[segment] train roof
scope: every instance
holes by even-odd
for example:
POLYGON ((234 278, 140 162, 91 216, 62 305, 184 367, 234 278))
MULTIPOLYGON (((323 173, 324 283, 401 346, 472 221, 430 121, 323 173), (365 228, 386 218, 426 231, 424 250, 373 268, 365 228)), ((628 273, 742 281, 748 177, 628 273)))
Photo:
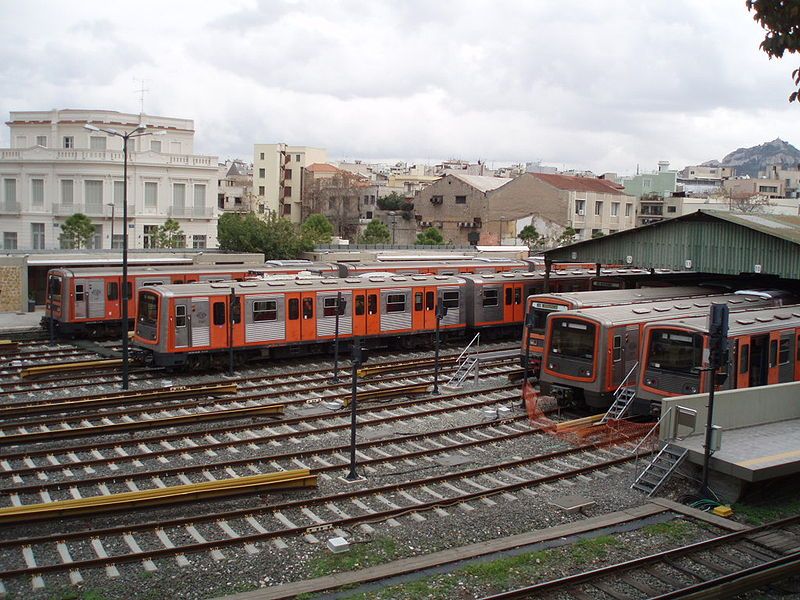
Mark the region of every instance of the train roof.
MULTIPOLYGON (((729 314, 729 335, 739 335, 774 329, 776 324, 780 324, 781 328, 800 327, 800 305, 790 305, 781 307, 757 308, 729 314)), ((670 322, 669 327, 679 325, 688 329, 704 333, 708 332, 708 315, 675 320, 670 322)), ((657 326, 657 324, 650 324, 646 327, 650 329, 657 326)))
POLYGON ((606 325, 622 325, 660 319, 678 319, 681 315, 692 316, 706 312, 710 309, 712 302, 727 303, 732 310, 744 310, 750 307, 766 307, 772 300, 761 295, 742 293, 714 295, 699 297, 636 303, 627 305, 617 305, 570 310, 552 314, 547 318, 580 317, 593 320, 606 325))
POLYGON ((420 287, 429 285, 446 286, 463 286, 465 282, 462 277, 431 275, 408 275, 406 276, 369 276, 338 278, 318 278, 266 281, 249 281, 239 282, 229 281, 214 283, 172 284, 147 287, 143 289, 157 291, 164 295, 179 297, 187 297, 209 295, 227 295, 233 288, 238 295, 271 293, 272 292, 296 292, 352 290, 382 288, 399 288, 420 287))
POLYGON ((528 303, 535 301, 553 298, 573 302, 579 307, 589 303, 594 307, 599 307, 603 304, 610 304, 643 302, 666 298, 665 294, 670 293, 675 298, 709 295, 715 291, 698 286, 671 286, 669 287, 658 287, 629 289, 597 290, 578 292, 563 292, 534 294, 528 297, 528 303))
POLYGON ((358 263, 342 263, 351 268, 355 268, 361 270, 367 270, 371 269, 378 270, 390 268, 403 268, 412 269, 422 267, 435 267, 439 268, 458 267, 465 266, 479 268, 490 268, 493 266, 516 266, 522 269, 527 269, 528 265, 521 261, 517 261, 509 259, 480 259, 470 259, 446 261, 438 260, 426 260, 381 261, 358 263))
MULTIPOLYGON (((203 273, 234 272, 262 271, 270 269, 256 265, 244 265, 234 264, 232 265, 183 265, 161 266, 133 266, 128 268, 128 276, 155 274, 172 273, 178 274, 185 273, 203 273)), ((112 276, 121 274, 121 266, 113 266, 109 267, 60 268, 51 269, 51 271, 60 271, 68 273, 74 276, 112 276)))

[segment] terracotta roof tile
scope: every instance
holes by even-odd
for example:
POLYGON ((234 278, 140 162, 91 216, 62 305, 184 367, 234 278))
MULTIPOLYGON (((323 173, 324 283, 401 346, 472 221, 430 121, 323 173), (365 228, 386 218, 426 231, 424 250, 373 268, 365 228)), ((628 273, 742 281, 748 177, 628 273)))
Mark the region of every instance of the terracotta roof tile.
POLYGON ((616 184, 609 180, 586 177, 579 177, 553 174, 534 173, 529 174, 559 189, 574 191, 580 191, 618 195, 625 195, 621 188, 616 184))

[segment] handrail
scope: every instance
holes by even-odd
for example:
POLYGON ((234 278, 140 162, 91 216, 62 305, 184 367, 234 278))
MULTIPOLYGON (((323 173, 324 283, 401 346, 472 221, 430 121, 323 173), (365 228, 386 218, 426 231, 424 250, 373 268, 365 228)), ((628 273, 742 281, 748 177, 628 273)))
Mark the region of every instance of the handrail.
POLYGON ((659 419, 643 438, 640 441, 636 446, 630 453, 637 453, 638 458, 638 451, 641 446, 652 434, 660 425, 673 409, 671 406, 659 419))
POLYGON ((637 361, 621 382, 614 393, 615 398, 619 394, 620 390, 625 386, 625 384, 635 370, 637 369, 639 362, 637 361))
POLYGON ((465 354, 469 350, 473 343, 475 343, 477 339, 479 345, 480 332, 473 337, 473 338, 470 342, 464 349, 457 359, 455 364, 460 364, 461 360, 465 354))

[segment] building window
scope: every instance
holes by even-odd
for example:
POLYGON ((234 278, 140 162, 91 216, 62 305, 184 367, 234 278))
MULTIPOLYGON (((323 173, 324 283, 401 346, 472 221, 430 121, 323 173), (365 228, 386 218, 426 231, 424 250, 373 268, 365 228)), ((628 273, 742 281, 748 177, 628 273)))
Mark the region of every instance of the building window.
POLYGON ((63 148, 67 149, 71 149, 75 147, 74 141, 74 137, 72 136, 64 136, 63 139, 63 148))
POLYGON ((61 180, 61 203, 66 206, 70 206, 73 205, 74 199, 74 184, 73 180, 61 180))
POLYGON ((207 239, 207 235, 192 235, 192 247, 197 249, 198 248, 202 249, 206 248, 207 239))
POLYGON ((298 154, 296 156, 296 162, 300 162, 301 160, 301 156, 302 155, 298 154))
POLYGON ((45 247, 45 223, 32 223, 31 227, 32 249, 37 250, 43 250, 45 247))
POLYGON ((185 215, 185 207, 186 185, 182 183, 175 183, 173 186, 173 216, 181 217, 185 215))
POLYGON ((202 184, 195 184, 193 189, 194 195, 194 215, 200 217, 205 216, 206 196, 206 185, 202 184))
POLYGON ((373 217, 373 211, 366 211, 365 219, 372 219, 373 217))
POLYGON ((632 206, 634 206, 630 203, 626 203, 625 210, 625 217, 630 217, 632 213, 632 206))
POLYGON ((36 145, 39 146, 43 147, 47 147, 47 136, 36 136, 36 145))
POLYGON ((155 212, 158 205, 158 182, 145 182, 144 187, 144 208, 150 212, 155 212))
POLYGON ((3 232, 3 245, 4 249, 8 250, 12 250, 17 249, 17 232, 3 232))
POLYGON ((101 151, 105 151, 107 138, 104 136, 90 136, 89 140, 90 142, 90 150, 101 151))
POLYGON ((27 147, 27 136, 21 135, 16 136, 16 142, 15 147, 18 148, 23 148, 27 147))
POLYGON ((265 194, 265 186, 259 186, 258 188, 258 192, 259 196, 264 196, 265 194))
POLYGON ((261 152, 260 155, 260 160, 264 160, 265 158, 265 153, 261 152))
POLYGON ((619 215, 619 211, 620 203, 618 202, 612 202, 611 205, 611 215, 612 217, 616 217, 619 215))
POLYGON ((602 201, 596 201, 594 207, 594 213, 597 217, 598 216, 602 215, 603 203, 602 201))
POLYGON ((103 182, 98 180, 87 180, 84 184, 85 206, 85 210, 87 214, 102 214, 103 198, 103 182))
POLYGON ((259 168, 259 178, 263 178, 262 179, 266 177, 265 172, 265 168, 259 168))
POLYGON ((650 179, 643 179, 642 184, 643 190, 650 190, 652 187, 652 180, 650 179))
POLYGON ((777 193, 778 189, 777 186, 769 186, 761 185, 763 186, 759 186, 759 192, 762 193, 777 193))
POLYGON ((125 190, 123 181, 113 181, 113 200, 114 204, 118 207, 122 207, 123 203, 124 196, 125 190))
POLYGON ((31 201, 32 207, 37 208, 42 208, 44 204, 44 179, 31 179, 31 201))
POLYGON ((181 142, 180 142, 172 141, 174 142, 170 142, 170 153, 175 154, 180 154, 182 149, 181 142))
POLYGON ((123 245, 123 234, 117 234, 115 233, 112 238, 111 243, 111 249, 122 249, 123 245))
POLYGON ((156 152, 160 153, 162 148, 162 144, 160 140, 151 140, 150 143, 150 149, 152 152, 156 152))
POLYGON ((289 186, 285 186, 283 191, 284 191, 283 197, 284 195, 285 199, 287 197, 291 197, 292 193, 292 188, 289 186))
POLYGON ((667 212, 670 213, 676 213, 676 207, 674 206, 668 206, 667 208, 667 212))
POLYGON ((102 249, 103 245, 102 239, 103 239, 103 225, 94 225, 94 233, 89 243, 89 248, 94 249, 102 249))
POLYGON ((458 195, 456 196, 455 197, 455 203, 458 204, 466 204, 466 196, 464 195, 458 195))
POLYGON ((292 169, 288 169, 288 168, 284 170, 284 178, 288 180, 291 180, 292 178, 292 169))
POLYGON ((11 210, 15 209, 16 205, 16 179, 8 178, 3 180, 4 201, 6 210, 11 210))
POLYGON ((290 216, 291 214, 291 204, 287 203, 283 205, 283 211, 282 211, 284 216, 290 216))
POLYGON ((143 248, 156 248, 156 238, 158 229, 158 225, 143 225, 143 248))
POLYGON ((578 215, 585 215, 585 200, 580 200, 576 199, 575 202, 575 214, 578 215))

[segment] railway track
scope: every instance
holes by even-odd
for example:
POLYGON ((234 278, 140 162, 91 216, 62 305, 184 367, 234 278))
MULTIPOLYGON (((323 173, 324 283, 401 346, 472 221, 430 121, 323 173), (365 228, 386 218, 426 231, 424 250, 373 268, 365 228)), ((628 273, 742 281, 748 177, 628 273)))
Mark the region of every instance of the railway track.
POLYGON ((505 600, 556 595, 560 598, 591 599, 650 598, 725 598, 780 581, 788 577, 800 574, 800 516, 795 516, 760 526, 722 535, 706 540, 627 561, 489 596, 483 600, 505 600), (777 537, 782 543, 774 542, 777 537))

